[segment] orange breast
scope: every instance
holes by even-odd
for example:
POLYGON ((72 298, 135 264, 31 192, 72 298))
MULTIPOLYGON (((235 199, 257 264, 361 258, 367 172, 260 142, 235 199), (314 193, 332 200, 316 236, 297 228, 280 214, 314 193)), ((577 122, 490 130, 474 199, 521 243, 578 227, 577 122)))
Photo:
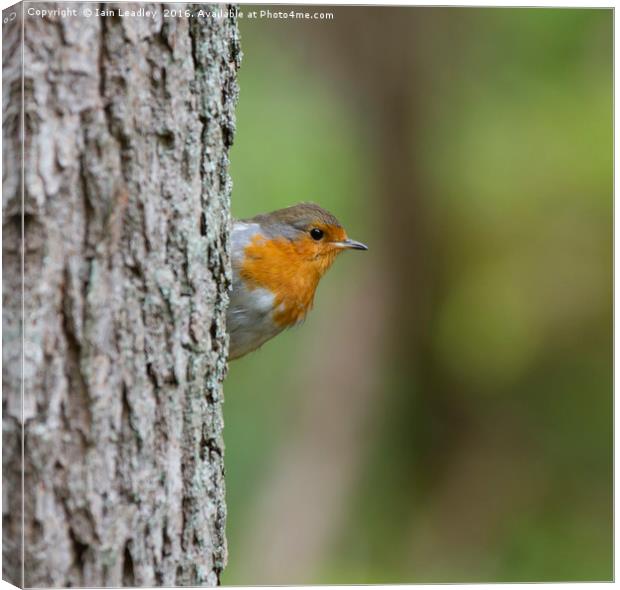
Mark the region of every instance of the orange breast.
POLYGON ((250 287, 262 287, 274 293, 274 321, 281 326, 289 326, 297 323, 303 319, 312 306, 316 288, 321 277, 333 261, 336 254, 316 257, 311 245, 302 240, 295 242, 285 239, 266 239, 257 234, 245 248, 245 257, 240 274, 250 287))

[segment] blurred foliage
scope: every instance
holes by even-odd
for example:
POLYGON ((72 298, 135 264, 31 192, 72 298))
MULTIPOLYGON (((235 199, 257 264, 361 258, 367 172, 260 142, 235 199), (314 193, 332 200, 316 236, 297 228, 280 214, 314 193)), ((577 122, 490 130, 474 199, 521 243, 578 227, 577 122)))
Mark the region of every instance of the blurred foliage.
MULTIPOLYGON (((389 263, 394 239, 381 182, 381 144, 375 140, 382 120, 357 105, 355 79, 365 68, 339 76, 325 41, 329 36, 373 35, 372 24, 334 30, 334 23, 294 23, 240 20, 243 52, 237 132, 231 156, 234 216, 246 217, 304 200, 315 200, 336 214, 354 237, 371 244, 368 255, 342 257, 321 283, 313 311, 302 328, 286 332, 249 357, 232 363, 225 390, 229 558, 224 584, 611 580, 612 573, 612 11, 606 10, 538 9, 444 9, 433 14, 433 33, 416 43, 417 59, 425 64, 411 106, 416 130, 403 128, 417 160, 411 183, 424 188, 425 226, 429 228, 428 275, 407 282, 389 263), (371 316, 379 318, 385 337, 374 342, 377 364, 329 347, 361 292, 369 292, 370 307, 345 337, 364 339, 371 316), (409 350, 402 315, 417 310, 391 309, 391 293, 409 284, 421 290, 432 280, 432 302, 423 312, 429 326, 409 350), (320 454, 330 414, 347 421, 347 403, 366 408, 349 407, 355 424, 354 451, 321 455, 347 476, 336 486, 334 474, 306 458, 320 454), (344 371, 358 371, 373 390, 367 397, 338 390, 338 378, 321 379, 321 366, 329 367, 338 354, 344 371), (312 531, 286 524, 305 511, 328 514, 330 526, 312 531), (309 493, 295 497, 287 460, 309 476, 300 483, 309 493), (301 419, 333 381, 321 419, 301 419), (332 488, 331 506, 312 503, 332 488), (365 287, 365 279, 381 281, 376 294, 365 287), (280 556, 279 537, 291 551, 280 556), (287 502, 271 499, 277 489, 287 502)), ((352 23, 366 9, 338 8, 335 19, 352 23)), ((409 93, 409 72, 395 69, 409 93)), ((398 248, 408 248, 408 236, 398 236, 398 248)))

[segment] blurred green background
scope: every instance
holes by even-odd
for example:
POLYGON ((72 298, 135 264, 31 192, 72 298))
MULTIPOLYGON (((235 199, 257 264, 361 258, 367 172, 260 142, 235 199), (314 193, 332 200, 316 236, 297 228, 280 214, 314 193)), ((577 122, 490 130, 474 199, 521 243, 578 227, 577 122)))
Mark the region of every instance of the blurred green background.
POLYGON ((333 21, 240 20, 243 53, 237 132, 231 156, 234 216, 247 217, 305 200, 314 200, 337 215, 352 237, 370 244, 370 252, 342 255, 319 286, 314 309, 302 327, 286 332, 250 356, 231 364, 225 390, 229 560, 223 584, 278 584, 609 580, 612 576, 612 10, 341 7, 308 7, 334 13, 333 21))

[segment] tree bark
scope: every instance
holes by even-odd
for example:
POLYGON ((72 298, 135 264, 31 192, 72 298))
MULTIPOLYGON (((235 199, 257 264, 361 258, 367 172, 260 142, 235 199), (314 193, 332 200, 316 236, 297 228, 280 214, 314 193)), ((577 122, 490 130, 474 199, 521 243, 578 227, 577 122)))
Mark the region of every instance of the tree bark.
MULTIPOLYGON (((221 401, 227 354, 225 311, 230 280, 228 151, 232 142, 240 51, 236 18, 163 18, 164 4, 30 4, 14 6, 17 18, 4 23, 3 306, 4 578, 19 586, 217 585, 226 557, 221 401), (21 10, 72 8, 81 16, 31 16, 21 10), (156 17, 120 17, 119 8, 157 11, 156 17), (114 16, 86 18, 84 9, 114 9, 114 16), (24 255, 24 312, 22 317, 22 246, 24 255), (23 145, 20 133, 22 114, 22 42, 23 46, 23 145)), ((209 10, 209 7, 174 4, 169 9, 209 10)))

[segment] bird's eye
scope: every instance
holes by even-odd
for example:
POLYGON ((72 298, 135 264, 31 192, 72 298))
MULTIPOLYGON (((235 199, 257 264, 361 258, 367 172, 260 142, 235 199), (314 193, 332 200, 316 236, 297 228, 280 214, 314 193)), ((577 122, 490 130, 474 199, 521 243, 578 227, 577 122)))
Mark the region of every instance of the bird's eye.
POLYGON ((317 241, 322 239, 324 235, 324 233, 321 229, 317 228, 313 228, 310 232, 311 237, 315 240, 317 241))

